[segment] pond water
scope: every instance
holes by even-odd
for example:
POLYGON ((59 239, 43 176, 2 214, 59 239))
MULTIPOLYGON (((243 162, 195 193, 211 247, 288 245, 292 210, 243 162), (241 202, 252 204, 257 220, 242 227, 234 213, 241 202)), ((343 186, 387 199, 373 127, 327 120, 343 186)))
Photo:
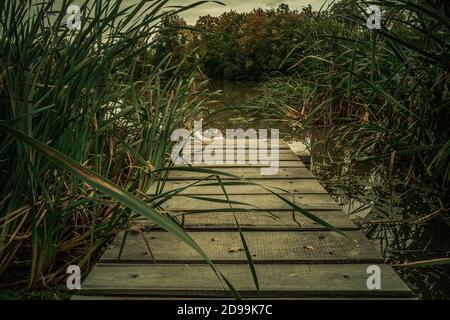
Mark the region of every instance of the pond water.
MULTIPOLYGON (((332 143, 325 147, 330 129, 321 127, 302 129, 292 123, 281 121, 270 116, 265 115, 258 109, 252 112, 245 111, 243 106, 252 107, 252 101, 256 96, 258 83, 244 82, 211 81, 210 90, 220 90, 221 94, 208 109, 210 114, 208 126, 221 130, 241 128, 245 130, 251 128, 280 129, 280 138, 287 141, 293 149, 307 148, 311 154, 311 169, 330 193, 343 207, 351 219, 357 223, 365 234, 382 253, 388 263, 392 264, 448 257, 450 253, 450 228, 447 221, 436 219, 425 221, 419 220, 430 210, 426 203, 426 199, 422 199, 419 194, 407 190, 401 178, 394 180, 392 187, 388 189, 387 176, 387 163, 354 163, 349 150, 337 149, 332 143), (407 219, 411 223, 392 223, 407 219)), ((396 270, 410 287, 423 299, 450 298, 450 268, 446 265, 420 268, 396 268, 396 270)))

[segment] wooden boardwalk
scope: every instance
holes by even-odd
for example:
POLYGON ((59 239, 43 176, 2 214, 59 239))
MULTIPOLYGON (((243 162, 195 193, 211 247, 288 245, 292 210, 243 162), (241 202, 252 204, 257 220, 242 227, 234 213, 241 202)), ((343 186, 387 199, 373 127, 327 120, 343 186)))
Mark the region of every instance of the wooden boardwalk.
MULTIPOLYGON (((244 205, 233 205, 253 259, 260 284, 260 293, 256 291, 232 212, 219 212, 228 208, 228 203, 208 202, 191 196, 225 199, 220 186, 191 187, 173 198, 163 205, 165 211, 177 217, 195 240, 244 298, 265 298, 269 299, 286 298, 412 298, 413 294, 397 275, 390 266, 384 264, 382 257, 357 228, 285 142, 280 142, 280 168, 278 174, 273 176, 261 176, 259 166, 213 166, 224 172, 254 180, 262 184, 284 189, 286 198, 345 232, 348 238, 333 232, 298 213, 294 222, 292 208, 272 194, 260 187, 252 185, 237 185, 225 187, 231 200, 247 203, 256 207, 258 211, 248 212, 239 209, 249 207, 244 205), (371 265, 378 265, 381 269, 381 290, 368 290, 367 285, 367 268, 371 265), (204 209, 206 213, 193 213, 204 209)), ((230 297, 209 267, 198 254, 170 234, 159 229, 149 221, 143 221, 144 233, 129 231, 119 260, 119 255, 125 231, 121 230, 82 284, 82 290, 72 299, 94 299, 221 298, 230 297)), ((180 188, 206 176, 202 173, 172 172, 165 186, 165 190, 180 188)), ((222 180, 231 180, 226 175, 222 180)))

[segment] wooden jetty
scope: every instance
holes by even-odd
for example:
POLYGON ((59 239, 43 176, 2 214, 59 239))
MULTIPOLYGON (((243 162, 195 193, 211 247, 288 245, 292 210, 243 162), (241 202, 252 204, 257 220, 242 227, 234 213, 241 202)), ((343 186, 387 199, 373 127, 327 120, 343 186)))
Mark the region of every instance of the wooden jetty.
MULTIPOLYGON (((290 193, 279 192, 284 197, 345 232, 347 237, 331 231, 298 213, 294 222, 292 208, 265 189, 252 185, 237 185, 225 187, 231 200, 245 203, 258 208, 255 212, 238 211, 246 205, 233 205, 254 262, 261 290, 256 289, 232 212, 224 211, 230 207, 226 203, 202 201, 201 197, 225 199, 220 186, 190 187, 163 205, 164 210, 183 222, 184 227, 233 285, 243 298, 254 299, 307 299, 311 298, 330 299, 340 298, 347 299, 401 299, 414 298, 412 293, 390 266, 386 265, 378 251, 362 234, 285 142, 280 141, 280 168, 278 174, 271 176, 261 176, 259 167, 246 165, 226 166, 210 166, 218 170, 284 190, 290 193), (381 289, 371 289, 367 288, 368 268, 371 264, 379 266, 381 273, 381 289), (189 214, 201 210, 206 213, 189 214)), ((149 221, 141 221, 146 226, 143 232, 120 231, 83 282, 82 289, 72 299, 146 299, 231 298, 211 269, 198 254, 171 234, 159 229, 149 221), (127 236, 119 258, 125 232, 127 236)), ((177 171, 170 174, 164 190, 180 188, 206 176, 202 173, 177 171)), ((223 175, 223 181, 235 178, 223 175)))

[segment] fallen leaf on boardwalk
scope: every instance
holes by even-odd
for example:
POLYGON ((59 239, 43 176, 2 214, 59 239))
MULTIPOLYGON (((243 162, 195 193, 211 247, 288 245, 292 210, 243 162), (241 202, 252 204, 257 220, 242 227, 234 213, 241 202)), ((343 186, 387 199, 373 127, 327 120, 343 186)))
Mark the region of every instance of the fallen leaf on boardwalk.
POLYGON ((242 251, 244 250, 240 247, 234 247, 230 248, 228 252, 230 253, 242 251))
POLYGON ((312 246, 306 245, 303 247, 305 249, 314 250, 316 249, 312 246))
POLYGON ((142 224, 133 224, 129 229, 130 232, 137 233, 142 232, 145 228, 146 227, 142 224))

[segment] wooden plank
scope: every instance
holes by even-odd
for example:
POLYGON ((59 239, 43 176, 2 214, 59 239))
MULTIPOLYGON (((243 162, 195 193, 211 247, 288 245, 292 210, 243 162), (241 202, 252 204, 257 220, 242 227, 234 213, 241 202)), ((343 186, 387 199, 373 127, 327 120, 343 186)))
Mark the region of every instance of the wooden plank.
MULTIPOLYGON (((271 179, 310 179, 314 177, 310 171, 306 168, 279 168, 277 175, 266 176, 262 176, 259 168, 238 168, 222 168, 214 170, 219 171, 228 174, 236 176, 241 178, 258 180, 270 178, 271 179)), ((203 179, 211 175, 210 173, 201 173, 195 172, 177 171, 175 170, 170 172, 168 180, 175 180, 186 179, 190 180, 195 179, 203 179)), ((235 177, 221 176, 222 180, 235 180, 235 177)))
MULTIPOLYGON (((281 232, 266 232, 252 231, 244 234, 248 246, 253 258, 254 263, 265 264, 270 263, 274 264, 295 263, 364 263, 368 262, 379 263, 383 262, 379 253, 360 232, 350 231, 345 232, 346 237, 330 231, 314 232, 287 231, 281 232)), ((147 244, 140 233, 128 233, 120 260, 126 262, 186 263, 205 263, 203 258, 191 248, 170 233, 153 231, 144 233, 147 244), (147 243, 151 249, 155 260, 153 261, 148 251, 147 243)), ((237 249, 242 248, 242 243, 238 232, 203 232, 190 232, 189 234, 204 251, 214 263, 248 263, 244 252, 237 249)), ((124 232, 122 231, 105 252, 100 260, 104 262, 113 262, 118 260, 124 232)))
MULTIPOLYGON (((296 231, 327 230, 326 228, 299 213, 295 213, 295 221, 294 221, 292 212, 280 211, 282 212, 274 211, 270 214, 267 212, 234 212, 237 219, 242 230, 249 230, 260 231, 264 230, 279 231, 296 231)), ((191 231, 236 230, 237 228, 233 213, 229 212, 215 212, 211 213, 201 213, 191 214, 173 213, 172 216, 177 219, 184 228, 191 231)), ((326 221, 336 227, 343 230, 356 230, 357 226, 341 211, 314 211, 313 214, 319 218, 326 221)), ((144 218, 135 220, 136 222, 143 225, 147 230, 152 229, 159 229, 156 225, 144 218)))
MULTIPOLYGON (((290 193, 313 194, 326 194, 327 192, 317 179, 267 179, 265 180, 260 180, 258 183, 267 187, 271 187, 273 191, 282 194, 284 190, 290 193)), ((223 195, 222 189, 220 185, 212 186, 207 186, 207 184, 218 183, 217 181, 204 181, 181 192, 180 194, 223 195)), ((257 185, 249 184, 247 185, 226 185, 225 187, 228 194, 270 194, 270 192, 257 185)), ((165 182, 163 191, 165 192, 186 187, 192 184, 199 180, 174 180, 165 182)), ((158 186, 155 184, 149 189, 148 194, 155 194, 158 186)))
MULTIPOLYGON (((263 148, 267 148, 268 152, 272 148, 285 149, 291 150, 290 146, 284 141, 282 140, 275 141, 277 140, 270 141, 272 140, 262 140, 266 142, 261 144, 258 140, 240 139, 235 139, 228 147, 228 148, 238 150, 243 149, 258 150, 259 147, 263 148)), ((203 149, 210 145, 213 147, 210 142, 203 142, 199 146, 195 146, 191 143, 191 150, 194 150, 196 148, 203 149)), ((224 150, 228 149, 227 148, 227 141, 225 138, 221 143, 217 143, 216 146, 222 145, 224 150)))
MULTIPOLYGON (((240 168, 266 168, 272 165, 266 161, 266 162, 259 161, 255 163, 250 163, 247 158, 245 162, 239 163, 238 164, 236 160, 235 163, 224 163, 216 163, 212 162, 200 163, 193 163, 192 166, 195 167, 206 168, 204 167, 213 168, 235 168, 233 167, 240 168)), ((294 161, 284 161, 282 160, 278 161, 278 168, 288 168, 292 167, 297 168, 304 168, 305 164, 298 159, 294 161)), ((190 166, 184 165, 177 165, 174 167, 188 167, 190 166)), ((275 162, 272 164, 275 165, 275 162)))
MULTIPOLYGON (((261 151, 257 149, 251 149, 245 148, 247 149, 235 149, 232 151, 236 154, 243 154, 241 153, 250 154, 271 154, 271 150, 269 148, 266 152, 265 150, 261 151)), ((290 149, 286 148, 287 149, 279 149, 278 152, 280 154, 288 154, 303 155, 306 153, 302 152, 297 153, 290 149)), ((191 155, 197 152, 202 154, 203 150, 202 152, 191 150, 191 155)), ((227 150, 225 149, 224 149, 222 154, 226 154, 227 150)))
MULTIPOLYGON (((192 197, 194 196, 175 196, 163 204, 162 208, 167 211, 183 211, 188 212, 193 210, 206 209, 229 209, 229 204, 225 203, 211 202, 215 200, 218 201, 226 199, 224 195, 203 195, 202 199, 212 199, 208 201, 192 197)), ((247 204, 233 204, 233 208, 241 208, 267 210, 292 210, 292 207, 285 202, 274 195, 253 195, 249 196, 243 195, 229 195, 230 200, 233 201, 247 204)), ((288 195, 283 197, 304 209, 317 209, 337 211, 341 209, 337 203, 327 194, 297 194, 292 196, 288 195)))
MULTIPOLYGON (((173 296, 161 297, 141 295, 142 296, 100 296, 92 295, 94 296, 80 295, 73 295, 69 300, 84 301, 93 301, 110 300, 114 301, 123 300, 143 300, 147 301, 164 300, 197 300, 201 301, 218 300, 223 300, 234 301, 234 298, 226 297, 205 297, 201 298, 197 297, 186 297, 188 296, 181 297, 173 296)), ((385 297, 373 296, 375 297, 368 297, 364 298, 358 297, 333 297, 329 298, 317 297, 311 297, 295 298, 291 297, 285 298, 273 298, 273 297, 262 299, 260 297, 252 298, 247 298, 244 300, 265 300, 269 301, 286 300, 353 300, 413 300, 419 300, 415 297, 410 296, 402 297, 393 297, 389 298, 385 297)))
MULTIPOLYGON (((367 264, 350 264, 346 265, 255 265, 260 285, 260 295, 258 296, 249 268, 245 265, 223 265, 218 268, 244 298, 306 298, 310 297, 331 298, 340 298, 412 297, 412 293, 389 266, 381 264, 381 290, 369 290, 366 285, 367 279, 367 264)), ((82 286, 80 294, 89 295, 172 297, 230 297, 229 293, 225 291, 214 272, 206 265, 159 265, 137 264, 97 264, 93 269, 82 286)))
MULTIPOLYGON (((262 144, 260 144, 258 140, 244 139, 233 139, 235 140, 231 143, 234 143, 234 149, 254 149, 260 146, 265 146, 262 144)), ((283 140, 276 140, 264 139, 265 144, 267 147, 269 151, 273 145, 274 148, 285 149, 290 149, 290 146, 283 140)), ((224 149, 226 149, 226 145, 227 141, 228 140, 224 139, 223 142, 224 149)), ((204 147, 208 144, 204 142, 203 147, 204 147)), ((193 150, 193 145, 192 148, 193 150)))
MULTIPOLYGON (((294 222, 291 206, 256 185, 231 185, 226 187, 231 200, 248 204, 233 204, 236 214, 219 210, 229 210, 229 204, 218 202, 225 199, 221 188, 215 185, 192 187, 161 205, 164 210, 188 230, 189 234, 245 298, 287 298, 291 299, 328 298, 412 298, 412 293, 389 266, 383 265, 383 260, 379 253, 340 209, 340 208, 284 141, 280 141, 280 171, 274 176, 262 176, 260 168, 268 165, 215 165, 203 164, 198 167, 211 168, 285 190, 284 197, 345 232, 346 237, 331 231, 298 213, 294 222), (235 215, 240 224, 257 270, 261 291, 257 295, 235 221, 235 215), (379 264, 382 271, 382 290, 367 290, 367 265, 379 264), (214 201, 203 201, 207 198, 214 201)), ((161 230, 149 221, 138 219, 134 221, 142 224, 142 230, 130 232, 121 231, 107 249, 84 283, 80 297, 108 297, 123 299, 139 297, 149 299, 158 299, 163 297, 184 298, 225 298, 230 297, 202 257, 172 234, 161 230)), ((165 191, 184 187, 211 174, 174 171, 166 183, 165 191)), ((257 151, 248 149, 248 145, 239 147, 233 153, 239 154, 257 151)), ((221 176, 226 182, 237 178, 221 176)), ((155 193, 155 186, 148 192, 155 193)), ((213 177, 209 183, 216 182, 213 177)))
MULTIPOLYGON (((269 151, 268 155, 264 153, 262 154, 259 153, 258 150, 254 151, 255 150, 236 150, 233 154, 233 159, 248 159, 252 156, 252 159, 263 160, 272 160, 272 157, 269 151)), ((279 150, 278 155, 278 160, 289 161, 301 161, 299 157, 294 153, 290 150, 284 149, 286 150, 279 150)), ((191 153, 191 160, 194 160, 194 158, 197 153, 191 153)), ((223 153, 223 158, 226 162, 226 153, 223 153)))

